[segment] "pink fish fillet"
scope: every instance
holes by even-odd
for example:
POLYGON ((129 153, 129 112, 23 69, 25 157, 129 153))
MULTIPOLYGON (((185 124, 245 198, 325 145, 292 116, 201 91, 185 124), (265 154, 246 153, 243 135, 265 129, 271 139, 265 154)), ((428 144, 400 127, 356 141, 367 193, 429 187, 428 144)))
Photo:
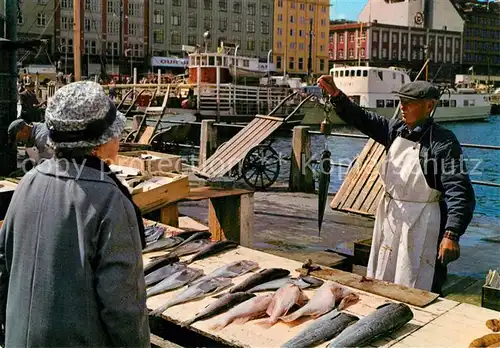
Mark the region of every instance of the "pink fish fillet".
POLYGON ((339 311, 343 310, 350 306, 355 304, 360 301, 359 295, 355 293, 351 290, 345 287, 342 287, 342 291, 341 296, 340 295, 341 300, 337 307, 339 311))
POLYGON ((281 317, 287 314, 290 309, 296 304, 302 307, 308 300, 307 296, 303 292, 296 284, 288 283, 276 291, 270 304, 266 312, 269 316, 269 318, 258 324, 269 327, 275 324, 279 319, 281 317))
POLYGON ((310 316, 315 319, 324 314, 331 311, 335 308, 336 300, 341 297, 343 290, 342 286, 331 281, 327 281, 319 288, 315 292, 311 299, 307 304, 291 314, 280 318, 283 322, 291 322, 298 319, 303 316, 310 316))
POLYGON ((250 299, 234 307, 224 314, 219 317, 211 327, 212 330, 220 330, 228 325, 233 322, 238 324, 242 324, 250 320, 254 319, 259 318, 266 314, 266 311, 269 306, 273 297, 272 293, 264 296, 258 296, 250 299))

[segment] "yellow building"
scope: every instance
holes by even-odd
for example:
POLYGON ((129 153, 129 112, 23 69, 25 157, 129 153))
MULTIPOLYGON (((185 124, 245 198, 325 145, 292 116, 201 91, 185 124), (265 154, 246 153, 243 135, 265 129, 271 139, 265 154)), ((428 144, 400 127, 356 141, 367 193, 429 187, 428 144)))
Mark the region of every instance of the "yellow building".
POLYGON ((308 66, 311 19, 313 32, 312 45, 312 75, 317 76, 328 72, 328 48, 329 26, 329 8, 330 4, 329 0, 274 0, 274 6, 273 61, 275 63, 276 71, 286 73, 290 75, 307 75, 308 71, 308 66))

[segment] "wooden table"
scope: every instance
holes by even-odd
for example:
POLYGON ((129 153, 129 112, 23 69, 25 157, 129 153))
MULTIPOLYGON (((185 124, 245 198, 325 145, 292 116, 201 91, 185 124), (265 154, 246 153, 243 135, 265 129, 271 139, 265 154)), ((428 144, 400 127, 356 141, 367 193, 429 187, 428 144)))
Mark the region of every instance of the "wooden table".
POLYGON ((188 196, 175 201, 160 209, 160 215, 159 222, 171 226, 178 227, 179 212, 177 204, 183 202, 208 200, 208 226, 214 240, 220 240, 228 239, 236 242, 243 246, 252 246, 254 208, 253 191, 242 189, 220 189, 207 186, 205 187, 191 188, 188 196))
MULTIPOLYGON (((500 313, 479 307, 461 304, 453 301, 440 298, 424 308, 411 306, 415 318, 399 330, 387 336, 372 343, 372 346, 400 347, 421 346, 433 347, 456 346, 467 346, 473 340, 489 332, 484 323, 487 319, 498 318, 500 313)), ((263 328, 252 321, 242 325, 232 324, 220 331, 214 331, 209 328, 215 318, 195 323, 189 329, 222 343, 242 347, 278 347, 302 331, 311 321, 306 321, 294 327, 289 326, 281 322, 268 329, 263 328)), ((246 259, 258 262, 261 268, 279 267, 289 269, 292 275, 299 275, 295 270, 301 267, 301 263, 284 258, 243 247, 239 247, 220 255, 194 262, 191 267, 203 269, 206 274, 227 263, 238 260, 246 259)), ((163 313, 163 318, 171 322, 179 324, 189 319, 206 306, 215 300, 211 297, 172 307, 163 313)), ((360 302, 348 308, 347 312, 361 317, 373 312, 375 308, 389 300, 383 297, 353 289, 361 298, 360 302)), ((181 292, 183 289, 150 297, 147 302, 148 309, 155 309, 181 292)), ((238 284, 250 275, 246 275, 233 279, 233 284, 238 284)), ((146 254, 143 261, 148 262, 148 257, 155 256, 162 252, 146 254)), ((304 290, 310 299, 315 290, 304 290)), ((320 347, 326 347, 326 343, 320 347)))

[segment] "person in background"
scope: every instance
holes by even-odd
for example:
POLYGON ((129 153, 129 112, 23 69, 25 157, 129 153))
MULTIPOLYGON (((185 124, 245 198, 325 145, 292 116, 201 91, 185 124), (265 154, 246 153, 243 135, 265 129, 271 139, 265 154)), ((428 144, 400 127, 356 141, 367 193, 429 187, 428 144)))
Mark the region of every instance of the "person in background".
POLYGON ((5 347, 151 347, 141 249, 144 245, 144 227, 140 213, 133 203, 130 194, 107 166, 117 157, 119 142, 126 120, 116 109, 99 84, 85 81, 72 83, 57 90, 48 103, 46 121, 49 132, 49 145, 54 148, 55 156, 39 165, 23 176, 16 189, 0 231, 0 321, 5 327, 5 347))
POLYGON ((38 162, 39 159, 50 159, 53 155, 53 150, 48 145, 48 130, 45 124, 36 122, 28 125, 23 119, 17 119, 10 124, 8 128, 8 134, 11 142, 21 142, 25 144, 33 145, 37 150, 39 158, 34 158, 38 162))
POLYGON ((20 101, 21 105, 21 118, 24 119, 27 123, 38 122, 43 119, 42 115, 44 111, 42 108, 47 102, 39 102, 36 95, 35 90, 35 83, 32 81, 25 85, 25 90, 19 94, 20 101))
POLYGON ((367 273, 368 277, 384 280, 409 287, 440 293, 447 276, 447 265, 458 258, 460 254, 459 239, 471 221, 475 207, 475 194, 463 158, 460 144, 453 132, 433 122, 432 114, 440 97, 439 89, 427 81, 417 81, 404 85, 397 94, 400 98, 400 107, 402 118, 388 120, 384 117, 365 110, 349 99, 335 84, 332 76, 324 75, 318 79, 318 85, 331 96, 330 101, 334 104, 337 115, 349 125, 353 126, 385 147, 387 152, 385 161, 380 165, 380 175, 385 191, 377 210, 367 273))

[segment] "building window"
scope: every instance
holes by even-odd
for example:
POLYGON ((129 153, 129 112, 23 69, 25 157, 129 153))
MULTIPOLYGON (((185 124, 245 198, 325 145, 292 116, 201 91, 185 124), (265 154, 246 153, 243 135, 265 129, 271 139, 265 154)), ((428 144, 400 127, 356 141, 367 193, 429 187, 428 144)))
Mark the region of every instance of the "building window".
POLYGON ((343 49, 340 49, 338 52, 339 59, 343 59, 344 57, 344 53, 343 49))
POLYGON ((253 38, 249 38, 247 41, 247 50, 250 51, 254 51, 255 49, 255 40, 253 38))
POLYGON ((386 43, 388 42, 388 34, 387 32, 383 32, 382 36, 382 40, 385 44, 386 43))
POLYGON ((303 70, 304 68, 304 64, 303 57, 299 57, 298 62, 298 70, 303 70))
POLYGON ((282 14, 278 14, 278 19, 279 23, 281 21, 283 21, 283 15, 282 14))
POLYGON ((319 64, 319 69, 320 71, 324 71, 325 69, 325 61, 324 59, 320 59, 319 64))
POLYGON ((37 16, 37 26, 41 26, 42 27, 46 25, 46 17, 45 13, 38 13, 37 16))
POLYGON ((250 15, 254 16, 256 13, 256 3, 249 3, 248 6, 248 15, 250 15))
POLYGON ((90 19, 86 18, 84 20, 84 30, 86 31, 90 31, 91 29, 91 23, 90 19))
POLYGON ((262 21, 261 33, 264 34, 269 34, 269 23, 265 21, 262 21))
POLYGON ((268 17, 270 14, 270 5, 268 4, 262 4, 261 16, 262 15, 264 17, 268 17))
POLYGON ((280 49, 282 48, 282 42, 281 41, 277 41, 277 48, 280 49))
POLYGON ((364 59, 365 55, 365 48, 361 48, 361 57, 363 57, 364 59))
POLYGON ((237 1, 235 3, 234 1, 233 8, 233 12, 236 13, 241 13, 241 2, 237 1))
POLYGON ((181 24, 181 14, 179 13, 173 13, 172 16, 171 21, 173 26, 180 26, 181 24))
POLYGON ((294 70, 294 57, 290 57, 289 60, 289 68, 290 70, 294 70))
POLYGON ((299 50, 304 50, 305 48, 305 44, 303 43, 299 43, 299 50))
POLYGON ((209 16, 205 16, 204 21, 204 29, 206 30, 210 30, 212 26, 211 23, 212 25, 212 18, 209 16))
POLYGON ((163 44, 164 42, 164 33, 163 29, 153 29, 153 42, 156 44, 163 44))
POLYGON ((154 0, 154 3, 157 4, 164 4, 164 0, 154 0))
POLYGON ((398 35, 395 33, 393 33, 392 36, 392 43, 394 43, 392 44, 397 43, 398 39, 398 35))
POLYGON ((153 23, 156 24, 164 24, 164 10, 154 10, 153 23))
POLYGON ((266 39, 265 39, 261 41, 261 51, 269 51, 269 41, 266 39))
POLYGON ((219 30, 222 31, 226 31, 227 29, 227 17, 220 17, 219 20, 219 30))
POLYGON ((204 6, 205 10, 211 10, 212 8, 212 0, 204 0, 204 6))
POLYGON ((373 41, 376 42, 378 41, 378 31, 374 31, 373 34, 373 41))
POLYGON ((378 54, 378 52, 377 48, 373 48, 372 51, 372 57, 377 58, 378 54))
POLYGON ((350 59, 354 58, 354 51, 351 47, 348 51, 348 58, 350 59))
POLYGON ((188 15, 188 26, 192 28, 196 28, 197 26, 197 16, 196 12, 190 12, 188 15))
POLYGON ((407 56, 406 49, 402 49, 401 54, 401 58, 403 59, 407 59, 407 56))
POLYGON ((394 49, 392 51, 392 59, 394 59, 394 60, 398 58, 397 51, 398 50, 394 49))
POLYGON ((196 35, 191 34, 189 35, 188 36, 188 45, 195 46, 197 42, 196 35))
POLYGON ((171 35, 171 44, 176 45, 180 45, 181 43, 181 36, 180 32, 173 32, 171 35))
POLYGON ((181 6, 181 0, 172 0, 172 5, 175 6, 181 6))
POLYGON ((388 58, 388 55, 387 48, 382 48, 382 57, 383 59, 388 58))
POLYGON ((118 55, 118 43, 116 42, 107 42, 107 55, 116 56, 118 55))
POLYGON ((277 28, 277 33, 279 36, 283 35, 283 29, 281 28, 277 28))
POLYGON ((72 30, 73 28, 73 18, 71 17, 67 17, 63 16, 62 18, 61 16, 61 29, 64 30, 72 30))
POLYGON ((255 22, 252 20, 247 20, 247 32, 252 33, 256 32, 255 31, 255 22))
MULTIPOLYGON (((64 8, 69 9, 73 8, 73 0, 61 0, 60 5, 61 3, 61 8, 64 8)), ((109 4, 108 2, 108 6, 109 8, 109 4)))
POLYGON ((227 0, 219 0, 219 8, 220 10, 225 12, 226 10, 227 12, 227 0))
POLYGON ((344 41, 344 34, 340 34, 338 35, 339 41, 339 43, 343 43, 344 41))
POLYGON ((282 58, 281 56, 277 56, 276 59, 276 67, 277 69, 281 69, 282 67, 282 58))
POLYGON ((446 55, 446 62, 450 62, 451 60, 451 56, 450 52, 447 52, 446 55))
POLYGON ((241 32, 241 20, 235 20, 237 21, 233 22, 233 31, 236 32, 241 32))
POLYGON ((197 0, 188 0, 188 7, 191 8, 197 8, 197 0))
POLYGON ((128 26, 128 31, 129 35, 136 36, 138 36, 140 34, 139 31, 139 26, 137 24, 133 23, 129 23, 128 26))
POLYGON ((350 42, 354 42, 354 33, 350 33, 349 36, 349 40, 350 42))
POLYGON ((294 15, 290 16, 290 23, 294 23, 294 16, 292 16, 294 15))

